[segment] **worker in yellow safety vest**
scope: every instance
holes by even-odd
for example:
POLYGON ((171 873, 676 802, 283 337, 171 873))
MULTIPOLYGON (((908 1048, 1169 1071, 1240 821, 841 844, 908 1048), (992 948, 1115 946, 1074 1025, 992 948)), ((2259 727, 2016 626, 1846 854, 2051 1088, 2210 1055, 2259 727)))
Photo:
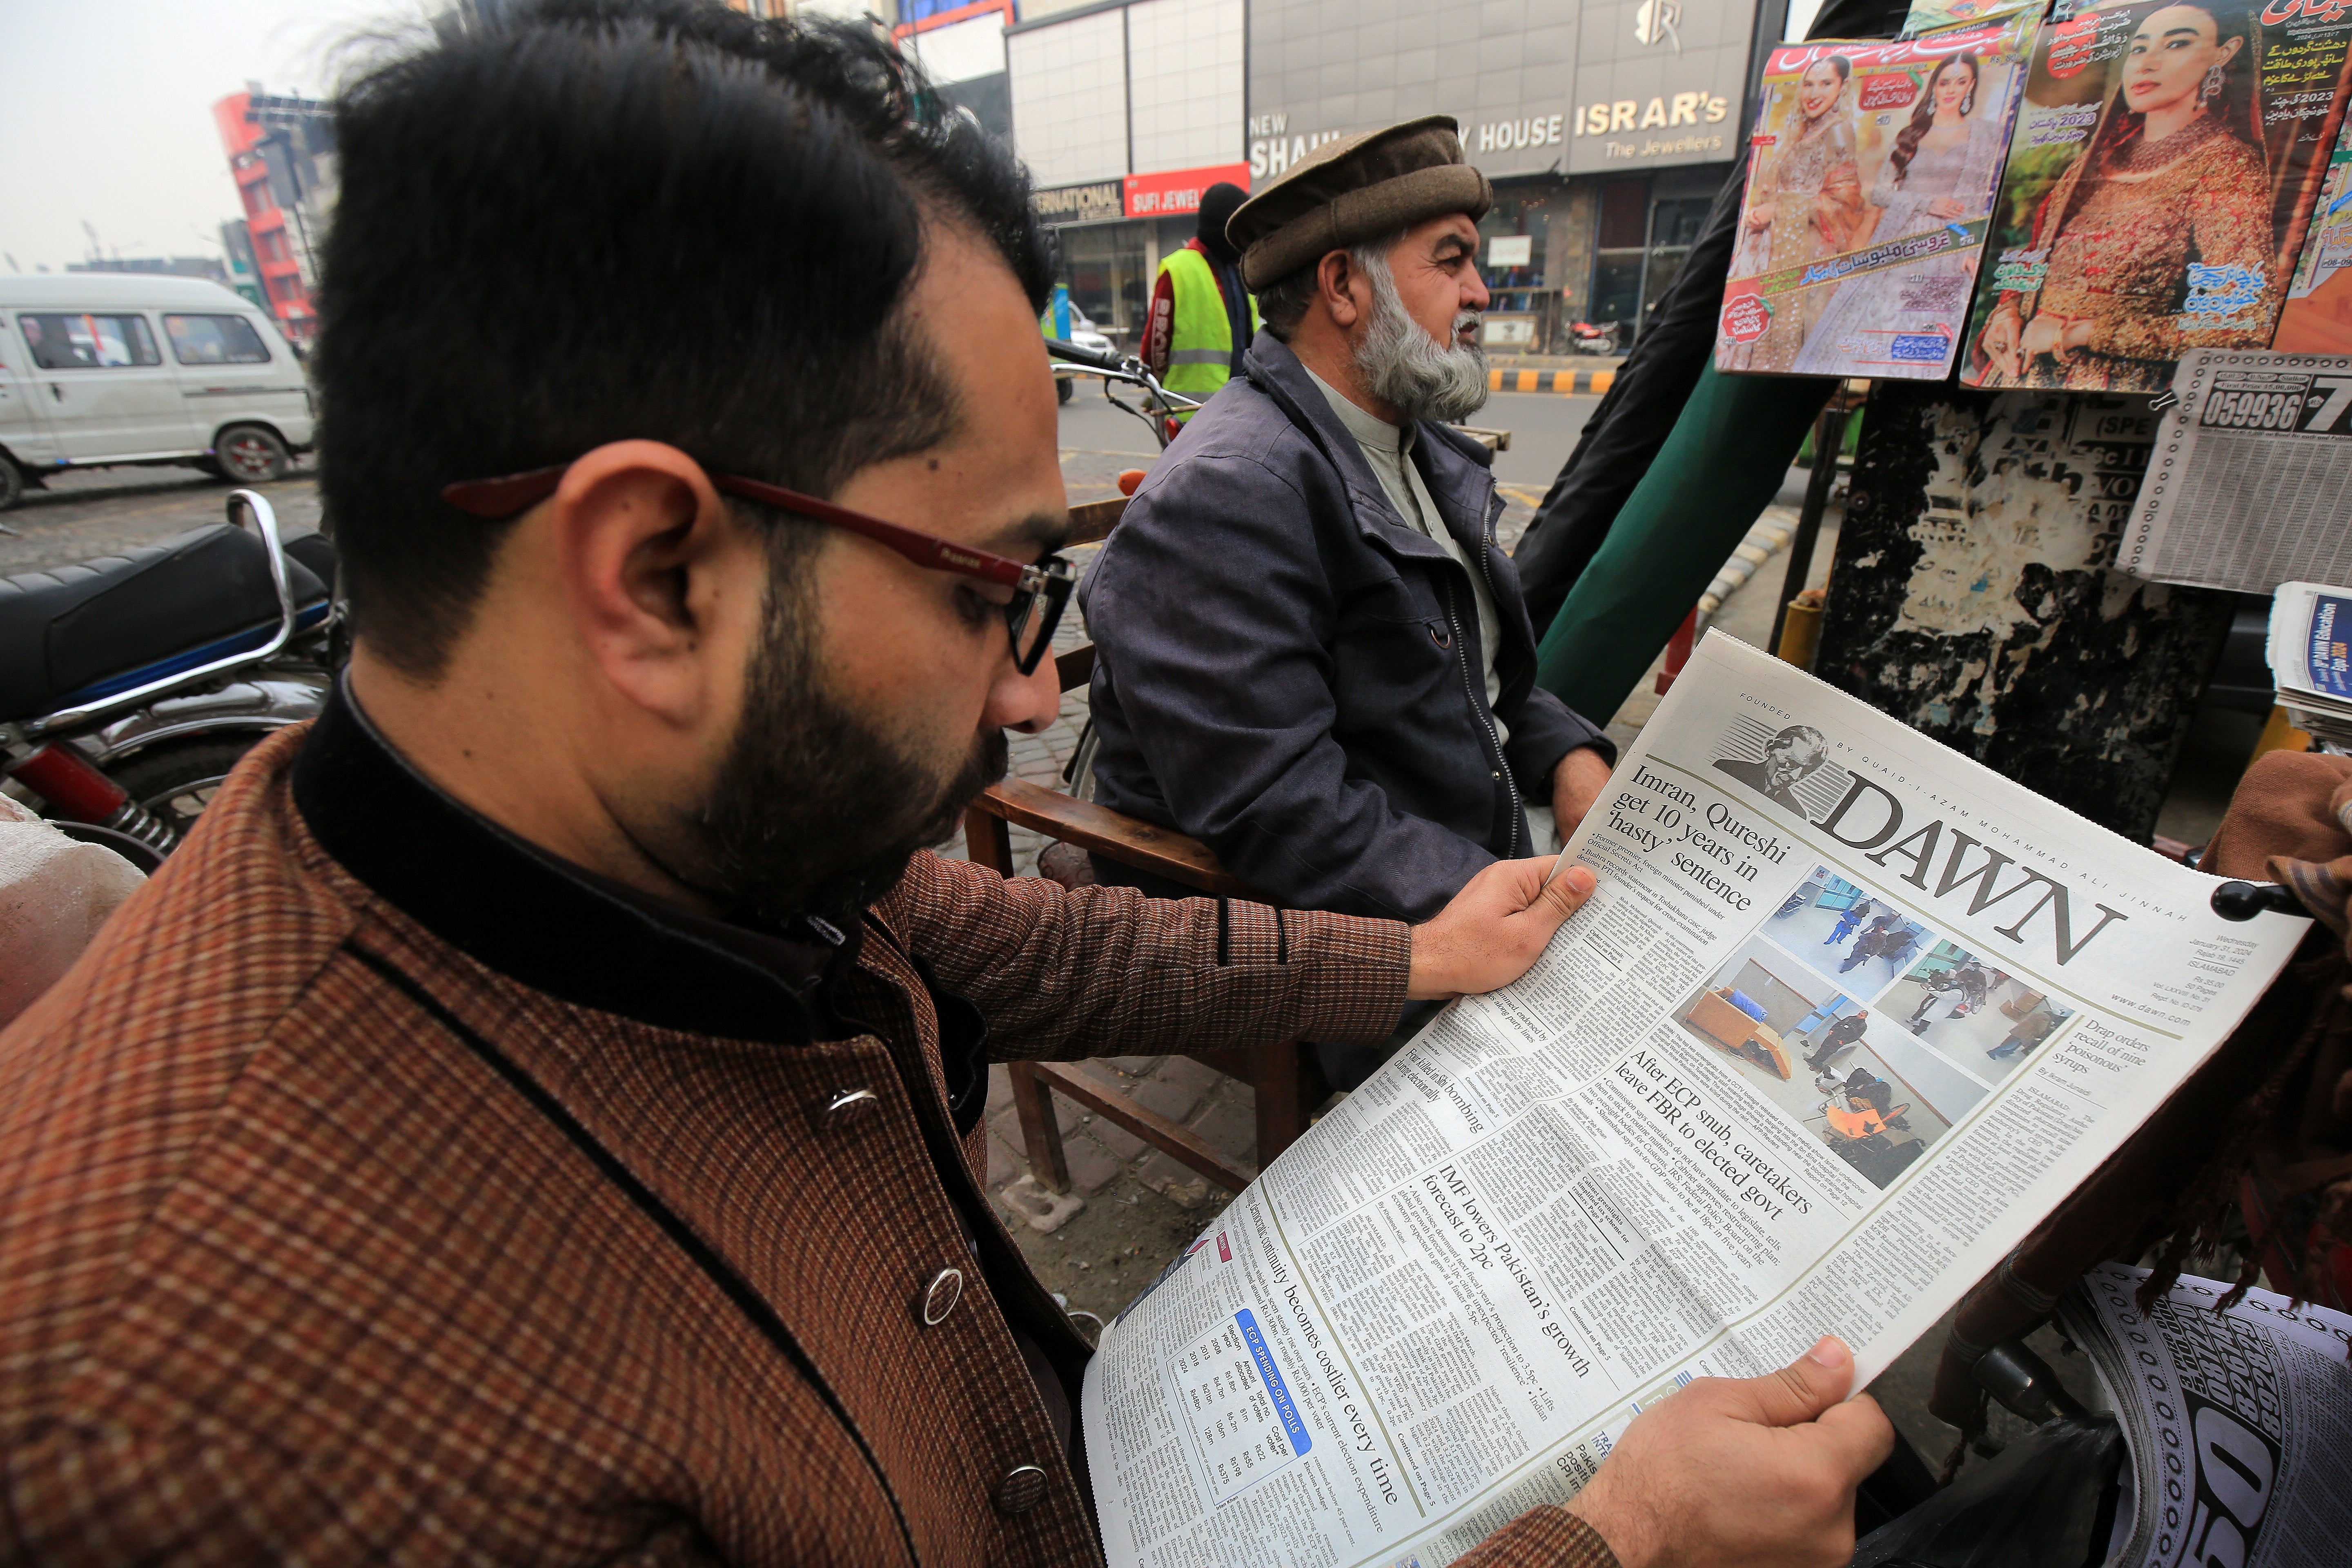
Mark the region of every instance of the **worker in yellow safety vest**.
POLYGON ((1243 357, 1260 322, 1255 303, 1241 284, 1238 251, 1226 237, 1226 221, 1246 199, 1246 193, 1229 183, 1213 184, 1202 196, 1195 237, 1163 259, 1158 272, 1143 345, 1143 361, 1168 389, 1203 401, 1242 371, 1243 357))

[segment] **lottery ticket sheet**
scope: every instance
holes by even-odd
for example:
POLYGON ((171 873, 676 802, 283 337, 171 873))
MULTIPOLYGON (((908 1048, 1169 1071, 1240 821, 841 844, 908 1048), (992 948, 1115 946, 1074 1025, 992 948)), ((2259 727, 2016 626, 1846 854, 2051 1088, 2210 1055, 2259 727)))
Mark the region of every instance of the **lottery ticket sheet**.
POLYGON ((2199 350, 2181 358, 2169 388, 2172 394, 2134 511, 2118 548, 2117 569, 2158 581, 2266 595, 2288 581, 2352 582, 2352 528, 2346 524, 2344 498, 2352 481, 2352 355, 2285 354, 2269 351, 2199 350))

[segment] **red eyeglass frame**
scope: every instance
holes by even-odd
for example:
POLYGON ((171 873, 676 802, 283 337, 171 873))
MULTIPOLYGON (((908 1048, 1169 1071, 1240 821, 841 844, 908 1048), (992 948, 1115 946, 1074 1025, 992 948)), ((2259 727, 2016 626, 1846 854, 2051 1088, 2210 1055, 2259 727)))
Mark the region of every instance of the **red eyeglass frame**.
MULTIPOLYGON (((1033 674, 1047 647, 1076 580, 1072 563, 1056 554, 1034 564, 965 546, 790 489, 747 478, 706 471, 715 489, 835 526, 873 540, 922 567, 1012 586, 1016 597, 1003 607, 1016 666, 1022 675, 1033 674), (1034 606, 1042 604, 1045 619, 1025 653, 1020 633, 1034 606)), ((512 517, 554 494, 570 465, 559 465, 504 477, 453 483, 441 489, 442 499, 457 510, 488 521, 512 517)))

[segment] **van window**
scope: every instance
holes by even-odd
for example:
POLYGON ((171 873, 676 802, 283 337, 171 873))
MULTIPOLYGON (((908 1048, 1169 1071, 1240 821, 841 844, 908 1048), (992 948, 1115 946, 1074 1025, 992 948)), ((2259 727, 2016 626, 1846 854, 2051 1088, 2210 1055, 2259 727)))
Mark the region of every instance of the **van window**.
POLYGON ((272 356, 249 321, 241 316, 227 314, 166 314, 163 320, 177 362, 183 364, 205 364, 267 363, 272 356))
POLYGON ((160 364, 160 353, 145 318, 135 314, 112 315, 50 313, 22 313, 17 320, 37 367, 47 371, 160 364))

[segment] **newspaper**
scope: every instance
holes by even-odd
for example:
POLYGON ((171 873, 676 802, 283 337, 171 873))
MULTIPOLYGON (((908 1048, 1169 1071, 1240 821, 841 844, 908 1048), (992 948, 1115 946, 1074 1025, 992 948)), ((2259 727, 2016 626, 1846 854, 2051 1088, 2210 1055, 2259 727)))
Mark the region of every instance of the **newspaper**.
POLYGON ((2352 581, 2352 530, 2346 523, 2343 498, 2352 477, 2352 356, 2288 355, 2267 351, 2203 351, 2185 355, 2171 386, 2178 402, 2167 413, 2135 512, 2117 550, 2116 568, 2127 574, 2165 582, 2267 595, 2281 582, 2298 579, 2352 581))
POLYGON ((2210 911, 2211 881, 2076 817, 1786 665, 1710 633, 1564 852, 1600 879, 1595 894, 1526 976, 1503 991, 1457 1002, 1268 1168, 1106 1331, 1081 1393, 1084 1436, 1106 1546, 1113 1564, 1444 1564, 1531 1505, 1572 1498, 1638 1411, 1703 1374, 1750 1375, 1784 1364, 1829 1331, 1853 1345, 1864 1380, 1882 1372, 2127 1136, 2217 1045, 2281 967, 2308 922, 2270 913, 2234 926, 2210 911))
POLYGON ((2339 129, 2352 8, 2331 1, 2284 0, 2264 6, 2183 5, 2177 0, 2082 7, 2042 30, 2015 124, 1959 376, 1967 386, 2155 393, 2168 384, 2173 363, 2190 349, 2267 347, 2339 129))
POLYGON ((2091 1271, 2059 1303, 2060 1324, 2090 1356, 2118 1417, 2131 1457, 2122 1477, 2127 1490, 2105 1562, 2115 1568, 2167 1568, 2219 1562, 2244 1568, 2343 1568, 2352 1561, 2352 1368, 2347 1367, 2352 1317, 2257 1289, 2224 1314, 2212 1311, 2229 1288, 2217 1281, 2184 1278, 2144 1315, 2135 1298, 2148 1271, 2111 1263, 2091 1271))
POLYGON ((2317 196, 2271 346, 2278 352, 2352 355, 2352 118, 2347 118, 2317 196))
POLYGON ((1896 41, 1819 41, 1774 48, 1764 68, 1739 229, 1718 321, 1716 363, 1719 371, 1938 379, 1948 373, 1966 315, 2038 16, 2030 12, 1896 41))
POLYGON ((2266 651, 2279 701, 2294 725, 2336 750, 2352 749, 2352 587, 2290 581, 2280 584, 2273 599, 2266 651))

